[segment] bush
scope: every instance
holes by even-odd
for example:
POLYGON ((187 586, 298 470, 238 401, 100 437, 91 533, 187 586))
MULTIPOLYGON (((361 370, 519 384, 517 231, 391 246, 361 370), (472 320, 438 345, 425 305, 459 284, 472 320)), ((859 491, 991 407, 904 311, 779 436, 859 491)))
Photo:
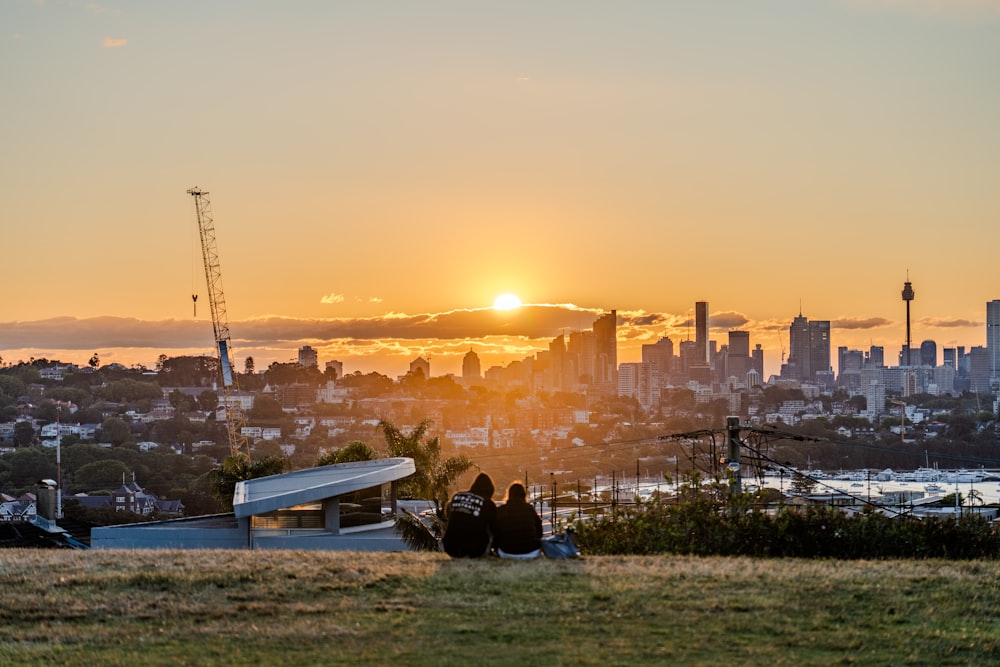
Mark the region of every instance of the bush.
POLYGON ((690 488, 675 502, 659 501, 621 509, 613 514, 576 523, 577 539, 586 553, 607 555, 676 554, 768 557, 862 559, 911 558, 992 559, 1000 557, 1000 533, 980 515, 967 515, 957 519, 890 517, 873 510, 851 515, 836 508, 821 506, 783 506, 771 515, 753 506, 749 496, 725 497, 713 492, 691 492, 690 488))

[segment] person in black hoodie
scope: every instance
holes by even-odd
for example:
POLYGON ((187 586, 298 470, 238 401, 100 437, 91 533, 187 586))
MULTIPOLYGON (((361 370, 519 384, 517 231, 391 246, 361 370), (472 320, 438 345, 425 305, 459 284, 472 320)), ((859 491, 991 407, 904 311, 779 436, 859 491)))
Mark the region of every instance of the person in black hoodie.
POLYGON ((497 509, 495 537, 494 543, 500 557, 521 558, 532 558, 540 555, 542 528, 542 522, 534 507, 527 503, 525 486, 519 482, 513 482, 508 488, 505 503, 497 509))
POLYGON ((446 508, 446 527, 442 542, 446 553, 455 558, 466 557, 481 557, 489 554, 494 531, 497 508, 492 498, 495 488, 493 481, 487 473, 479 473, 469 490, 457 493, 452 498, 446 508))

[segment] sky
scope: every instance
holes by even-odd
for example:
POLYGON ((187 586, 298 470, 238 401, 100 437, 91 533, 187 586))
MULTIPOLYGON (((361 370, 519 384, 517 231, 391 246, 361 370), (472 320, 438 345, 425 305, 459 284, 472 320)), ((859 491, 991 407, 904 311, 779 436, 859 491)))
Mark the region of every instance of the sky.
POLYGON ((403 374, 416 356, 431 358, 431 374, 460 373, 462 355, 473 348, 487 367, 534 355, 560 333, 583 330, 612 308, 619 313, 619 361, 639 361, 642 343, 691 338, 694 302, 709 301, 713 338, 724 344, 730 329, 748 330, 765 351, 765 374, 777 373, 793 316, 832 321, 832 347, 882 345, 891 361, 905 339, 904 280, 913 282, 912 337, 945 346, 985 344, 985 302, 1000 298, 1000 121, 1000 0, 504 1, 101 2, 0 0, 0 233, 0 355, 5 363, 42 357, 83 364, 96 352, 102 361, 152 366, 159 354, 213 354, 213 338, 193 200, 185 191, 196 186, 210 193, 236 365, 292 361, 306 343, 351 371, 403 374), (513 294, 530 307, 499 311, 491 307, 500 294, 513 294))

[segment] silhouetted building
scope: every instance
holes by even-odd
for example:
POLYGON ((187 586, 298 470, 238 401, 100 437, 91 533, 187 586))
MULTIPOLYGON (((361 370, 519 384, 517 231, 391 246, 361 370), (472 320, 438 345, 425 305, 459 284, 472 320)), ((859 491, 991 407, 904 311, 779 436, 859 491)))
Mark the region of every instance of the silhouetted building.
POLYGON ((671 339, 667 337, 663 337, 654 344, 646 344, 642 345, 642 362, 652 364, 655 370, 658 386, 663 387, 667 385, 673 368, 673 343, 671 339))
POLYGON ((698 355, 696 362, 709 363, 711 359, 709 345, 709 319, 708 302, 700 301, 695 303, 695 330, 696 336, 695 341, 697 345, 698 355))
POLYGON ((339 379, 343 377, 343 363, 337 360, 333 360, 325 363, 325 369, 328 370, 333 369, 336 375, 336 379, 339 379))
POLYGON ((617 314, 615 309, 600 317, 594 322, 593 327, 595 342, 595 355, 594 384, 596 389, 610 395, 614 395, 617 390, 617 373, 618 369, 617 354, 617 314))
POLYGON ((990 362, 991 382, 1000 379, 1000 300, 994 300, 986 303, 986 339, 990 362))
POLYGON ((318 367, 318 352, 310 346, 306 345, 298 349, 298 365, 304 368, 318 367))
POLYGON ((409 372, 414 373, 419 369, 423 374, 426 379, 430 378, 430 362, 420 357, 417 358, 409 364, 409 372))
POLYGON ((481 379, 481 366, 479 357, 472 349, 463 357, 462 372, 462 377, 466 382, 481 379))
POLYGON ((931 340, 924 340, 920 346, 920 365, 930 367, 932 368, 937 366, 937 346, 935 341, 931 340))
POLYGON ((806 382, 817 382, 817 373, 824 374, 820 381, 826 382, 832 370, 830 347, 830 321, 810 321, 800 313, 799 317, 794 318, 789 330, 789 357, 786 365, 782 370, 782 376, 806 382))

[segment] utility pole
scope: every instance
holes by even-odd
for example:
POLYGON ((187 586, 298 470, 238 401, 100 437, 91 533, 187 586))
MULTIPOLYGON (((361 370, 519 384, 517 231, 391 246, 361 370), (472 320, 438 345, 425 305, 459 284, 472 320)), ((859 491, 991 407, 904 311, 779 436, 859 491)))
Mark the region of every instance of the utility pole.
POLYGON ((742 492, 741 481, 741 474, 740 453, 741 443, 739 439, 739 427, 740 421, 738 416, 729 416, 727 419, 727 435, 729 448, 727 462, 726 460, 728 470, 731 475, 731 487, 733 496, 742 492))

